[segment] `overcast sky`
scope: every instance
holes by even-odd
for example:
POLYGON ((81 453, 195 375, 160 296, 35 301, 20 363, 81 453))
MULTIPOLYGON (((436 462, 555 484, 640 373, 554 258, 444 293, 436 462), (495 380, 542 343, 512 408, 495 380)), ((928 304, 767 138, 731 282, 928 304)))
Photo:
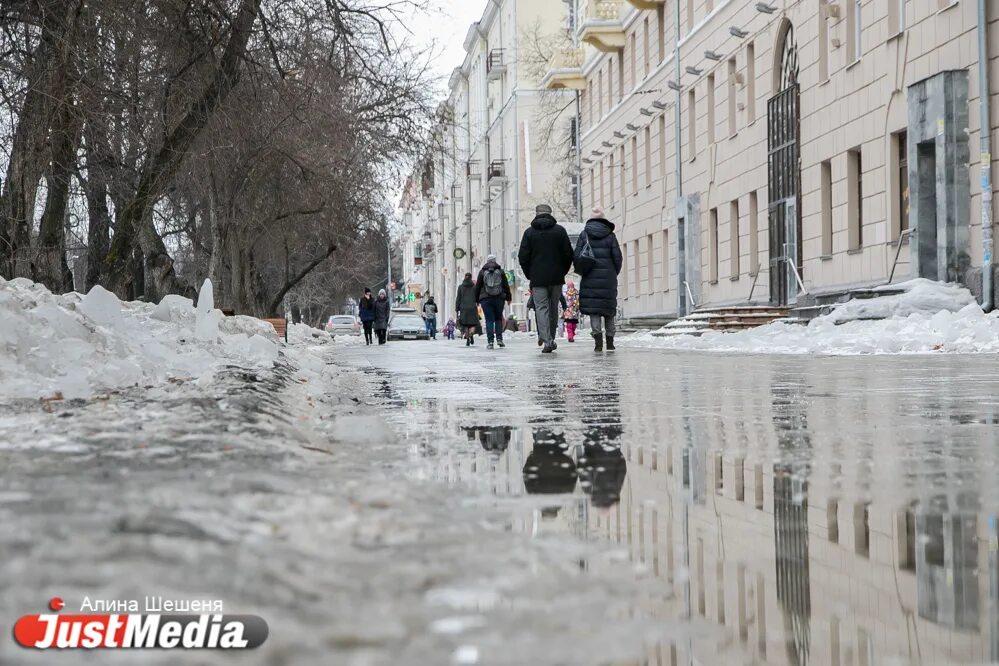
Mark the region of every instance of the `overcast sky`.
POLYGON ((416 16, 410 27, 417 42, 424 45, 433 46, 436 56, 434 69, 437 74, 446 78, 454 68, 462 63, 465 55, 463 47, 464 39, 471 24, 480 19, 488 0, 430 0, 430 12, 416 16))

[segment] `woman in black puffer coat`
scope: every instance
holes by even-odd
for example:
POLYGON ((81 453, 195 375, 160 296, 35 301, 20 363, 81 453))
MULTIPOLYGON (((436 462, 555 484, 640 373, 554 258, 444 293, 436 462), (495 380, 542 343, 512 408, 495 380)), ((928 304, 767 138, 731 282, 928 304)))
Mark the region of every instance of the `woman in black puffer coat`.
POLYGON ((590 315, 591 331, 595 341, 595 351, 602 351, 605 331, 608 351, 614 351, 615 319, 617 312, 618 277, 622 269, 623 258, 620 246, 614 232, 615 225, 605 219, 603 209, 595 208, 592 213, 593 217, 586 223, 584 233, 580 235, 576 247, 576 257, 580 254, 588 238, 596 262, 593 268, 582 277, 579 290, 580 314, 590 315))

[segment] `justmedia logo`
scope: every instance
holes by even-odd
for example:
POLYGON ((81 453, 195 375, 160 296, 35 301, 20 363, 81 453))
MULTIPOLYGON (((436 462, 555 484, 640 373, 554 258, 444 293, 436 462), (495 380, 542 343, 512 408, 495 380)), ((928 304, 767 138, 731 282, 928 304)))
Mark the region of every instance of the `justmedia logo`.
POLYGON ((14 626, 15 641, 23 647, 33 649, 202 649, 242 650, 253 649, 263 644, 269 633, 268 625, 261 617, 252 615, 200 614, 159 614, 155 613, 97 614, 57 614, 66 606, 60 598, 50 600, 49 607, 54 613, 22 616, 14 626))

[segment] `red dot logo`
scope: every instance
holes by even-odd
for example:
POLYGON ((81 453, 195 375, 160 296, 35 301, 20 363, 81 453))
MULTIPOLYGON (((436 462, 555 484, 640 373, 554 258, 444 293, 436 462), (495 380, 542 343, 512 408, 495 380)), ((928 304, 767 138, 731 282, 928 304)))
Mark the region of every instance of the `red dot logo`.
POLYGON ((50 600, 49 605, 50 610, 57 612, 63 609, 65 605, 64 601, 60 597, 55 597, 50 600))

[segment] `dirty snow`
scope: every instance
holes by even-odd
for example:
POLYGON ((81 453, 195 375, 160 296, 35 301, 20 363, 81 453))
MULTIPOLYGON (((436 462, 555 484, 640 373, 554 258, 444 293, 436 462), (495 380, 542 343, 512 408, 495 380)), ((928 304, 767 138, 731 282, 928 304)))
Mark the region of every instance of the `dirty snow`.
POLYGON ((0 399, 53 397, 86 398, 100 392, 139 385, 154 385, 170 380, 204 379, 226 364, 254 367, 269 367, 278 356, 278 343, 271 326, 250 317, 223 318, 221 312, 212 307, 212 287, 208 281, 202 288, 202 307, 197 310, 189 299, 167 295, 159 305, 137 302, 123 302, 99 285, 84 296, 78 294, 52 295, 45 287, 25 279, 0 280, 0 399))
POLYGON ((732 333, 709 331, 698 337, 686 334, 660 338, 650 332, 621 337, 620 343, 627 346, 743 353, 852 355, 866 354, 999 353, 999 313, 984 313, 969 291, 961 286, 919 279, 879 289, 905 289, 904 293, 854 301, 841 305, 828 315, 816 318, 806 326, 777 322, 754 329, 732 333))

